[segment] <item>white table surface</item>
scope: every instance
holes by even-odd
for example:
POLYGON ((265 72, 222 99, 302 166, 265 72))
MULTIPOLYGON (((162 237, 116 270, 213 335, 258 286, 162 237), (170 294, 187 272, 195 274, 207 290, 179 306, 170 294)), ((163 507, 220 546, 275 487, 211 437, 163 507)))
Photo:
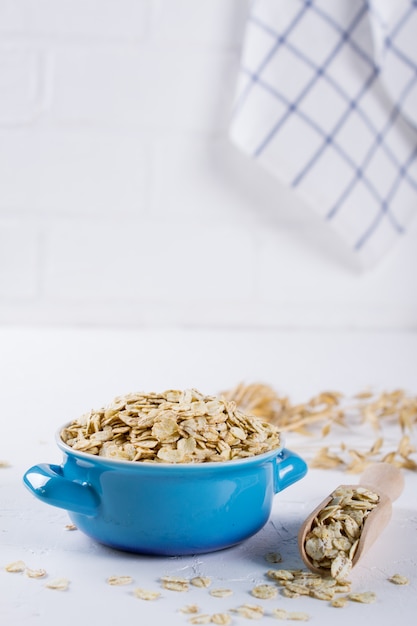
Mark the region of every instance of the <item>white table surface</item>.
MULTIPOLYGON (((405 471, 405 490, 393 506, 393 517, 381 537, 351 574, 352 591, 375 591, 378 601, 369 605, 351 603, 343 609, 330 608, 329 603, 309 598, 258 600, 249 594, 254 585, 267 581, 264 574, 272 566, 264 560, 267 552, 279 550, 283 557, 283 568, 303 567, 295 541, 300 523, 319 501, 340 483, 357 483, 358 477, 337 471, 310 469, 305 478, 276 496, 270 520, 257 535, 236 547, 216 553, 186 557, 151 557, 118 552, 95 543, 78 531, 67 531, 68 513, 38 501, 22 486, 22 475, 31 465, 41 462, 60 463, 61 457, 54 441, 54 432, 65 422, 130 391, 162 391, 166 389, 194 387, 207 394, 214 394, 240 383, 266 382, 295 401, 305 401, 318 392, 331 388, 350 395, 368 386, 389 391, 399 387, 417 395, 417 335, 404 333, 328 333, 171 330, 78 330, 5 328, 0 330, 0 381, 1 415, 0 460, 8 461, 9 467, 0 468, 0 623, 6 626, 61 625, 97 623, 104 626, 116 623, 187 625, 189 618, 178 610, 186 604, 199 604, 202 613, 226 612, 245 603, 262 605, 266 612, 260 623, 278 623, 267 614, 274 608, 308 612, 311 623, 347 625, 358 619, 380 624, 413 623, 417 608, 417 474, 405 471), (212 577, 212 587, 231 587, 234 595, 220 599, 211 597, 206 589, 193 588, 185 593, 162 590, 158 579, 164 575, 212 577), (22 559, 32 569, 45 568, 49 577, 37 580, 4 571, 5 564, 22 559), (163 592, 157 601, 138 600, 131 593, 136 586, 163 592), (130 586, 110 587, 105 580, 111 575, 130 575, 135 580, 130 586), (71 580, 66 592, 48 590, 44 583, 60 576, 71 580), (394 572, 407 576, 411 584, 400 587, 386 581, 394 572)), ((286 446, 306 454, 320 443, 313 438, 304 447, 295 435, 287 434, 286 446)), ((232 613, 234 624, 246 624, 249 620, 232 613)))

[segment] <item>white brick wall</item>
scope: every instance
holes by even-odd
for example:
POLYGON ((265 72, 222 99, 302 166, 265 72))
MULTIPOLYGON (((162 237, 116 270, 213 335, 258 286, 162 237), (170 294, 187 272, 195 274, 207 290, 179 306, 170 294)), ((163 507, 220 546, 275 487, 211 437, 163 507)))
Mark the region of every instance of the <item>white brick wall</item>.
POLYGON ((19 129, 0 130, 0 194, 2 207, 13 210, 17 213, 60 215, 89 215, 94 214, 98 217, 109 213, 114 215, 135 214, 144 210, 148 166, 146 156, 146 147, 139 139, 126 132, 110 131, 104 133, 88 129, 19 129))
POLYGON ((377 268, 363 275, 355 268, 352 258, 306 205, 237 150, 226 137, 248 0, 0 0, 0 324, 181 325, 214 327, 371 328, 415 328, 417 324, 417 291, 413 274, 417 263, 417 224, 377 268))
POLYGON ((28 46, 21 46, 2 44, 0 48, 0 127, 4 127, 35 123, 42 110, 42 106, 39 82, 42 60, 40 52, 28 46))
POLYGON ((39 233, 37 227, 25 220, 9 218, 2 218, 0 230, 0 302, 14 301, 29 302, 36 297, 38 285, 38 267, 40 251, 39 233))
POLYGON ((68 43, 78 42, 83 39, 89 41, 93 40, 116 41, 138 41, 147 35, 149 20, 149 7, 150 3, 146 0, 0 0, 0 32, 21 38, 37 38, 41 41, 51 40, 68 43))

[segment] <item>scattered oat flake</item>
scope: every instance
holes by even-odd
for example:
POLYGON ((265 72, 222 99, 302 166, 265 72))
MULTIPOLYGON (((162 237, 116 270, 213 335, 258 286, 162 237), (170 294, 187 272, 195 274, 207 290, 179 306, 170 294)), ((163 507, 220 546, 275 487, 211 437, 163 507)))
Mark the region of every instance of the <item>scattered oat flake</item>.
POLYGON ((221 626, 228 626, 232 623, 232 619, 230 615, 226 613, 216 613, 211 616, 211 623, 221 626))
POLYGON ((195 586, 201 588, 205 588, 209 587, 211 583, 211 579, 208 577, 196 576, 190 580, 190 583, 195 586))
POLYGON ((161 596, 160 592, 147 590, 140 588, 136 588, 133 593, 136 598, 148 601, 152 601, 157 599, 161 596))
POLYGON ((65 526, 65 530, 70 531, 72 531, 77 530, 77 526, 74 524, 68 524, 65 526))
POLYGON ((276 581, 277 585, 282 586, 282 596, 290 598, 298 598, 302 596, 309 596, 313 598, 325 601, 332 601, 336 593, 349 593, 351 588, 351 583, 348 581, 339 582, 333 578, 309 571, 301 570, 269 570, 266 575, 276 581))
POLYGON ((202 614, 189 618, 189 623, 198 625, 199 624, 206 624, 210 623, 211 619, 211 615, 207 614, 202 614))
POLYGON ((266 584, 262 584, 255 587, 251 590, 251 594, 255 597, 262 599, 267 599, 276 598, 278 591, 275 586, 266 584))
POLYGON ((409 583, 409 579, 406 577, 402 575, 398 574, 395 574, 388 579, 388 580, 393 583, 399 585, 408 585, 409 583))
POLYGON ((260 416, 280 428, 282 432, 296 432, 303 436, 321 432, 322 439, 328 435, 335 424, 345 427, 371 426, 377 435, 375 441, 368 451, 348 450, 342 441, 339 454, 326 447, 322 448, 315 454, 312 447, 312 457, 309 461, 309 466, 330 469, 337 468, 348 473, 361 473, 371 463, 381 461, 387 462, 405 470, 417 471, 417 461, 410 456, 416 453, 415 446, 411 445, 409 434, 414 431, 417 424, 417 396, 410 395, 404 390, 400 389, 378 392, 367 390, 346 398, 343 393, 332 391, 324 391, 311 398, 306 402, 295 404, 287 396, 281 395, 270 385, 259 383, 245 385, 241 383, 231 390, 222 392, 222 396, 230 401, 234 401, 239 408, 249 414, 260 416), (403 434, 395 449, 388 452, 382 451, 384 422, 397 424, 403 434))
POLYGON ((34 569, 26 568, 25 573, 29 578, 42 578, 46 576, 46 570, 42 569, 34 569))
POLYGON ((234 593, 231 589, 225 588, 216 588, 218 589, 213 589, 209 592, 211 596, 221 598, 230 596, 234 593))
POLYGON ((161 581, 163 588, 173 591, 184 592, 189 590, 189 583, 188 579, 177 577, 169 576, 161 577, 161 581))
POLYGON ((281 569, 277 569, 279 570, 268 570, 267 575, 271 578, 277 580, 293 580, 294 578, 294 573, 289 570, 281 569))
POLYGON ((178 610, 181 611, 179 612, 186 614, 195 614, 199 613, 199 609, 198 605, 194 604, 190 605, 186 605, 178 610))
POLYGON ((339 554, 332 560, 331 567, 331 574, 334 579, 340 581, 346 580, 350 573, 352 568, 352 562, 350 558, 343 553, 339 552, 339 554))
POLYGON ((270 563, 281 563, 282 561, 282 555, 278 552, 270 552, 265 555, 265 560, 270 563))
POLYGON ((333 598, 330 603, 331 606, 337 608, 342 608, 346 606, 348 602, 348 598, 345 596, 341 596, 339 597, 333 598))
POLYGON ((277 618, 275 619, 287 620, 288 618, 288 611, 278 608, 276 608, 272 610, 272 617, 277 618))
POLYGON ((289 612, 288 617, 289 620, 300 621, 308 621, 310 618, 309 614, 308 614, 304 612, 289 612))
POLYGON ((264 608, 258 605, 244 604, 237 608, 232 610, 240 615, 239 616, 249 619, 261 619, 264 614, 264 608))
POLYGON ((63 591, 67 590, 69 586, 69 580, 65 578, 58 578, 51 581, 45 585, 48 589, 63 591))
POLYGON ((328 601, 332 600, 335 594, 335 593, 334 589, 330 588, 319 587, 315 589, 312 589, 309 591, 309 595, 314 598, 319 600, 328 601))
POLYGON ((311 467, 319 469, 327 469, 340 468, 344 463, 343 459, 339 456, 335 454, 330 452, 328 447, 324 447, 319 450, 311 461, 310 464, 311 467))
POLYGON ((21 573, 25 571, 26 567, 25 563, 23 561, 19 560, 11 563, 5 566, 5 570, 10 573, 21 573))
POLYGON ((4 468, 8 468, 10 467, 10 463, 7 461, 5 460, 1 460, 0 458, 0 469, 4 468))
POLYGON ((126 576, 112 576, 108 578, 106 582, 110 585, 115 586, 119 586, 131 584, 133 580, 131 576, 124 575, 126 576))
POLYGON ((376 594, 373 592, 365 592, 361 593, 353 593, 348 595, 349 599, 356 602, 368 604, 372 603, 376 601, 376 594))
POLYGON ((282 595, 285 597, 292 599, 293 598, 299 598, 300 596, 301 595, 297 592, 291 591, 291 590, 284 587, 282 591, 282 595))

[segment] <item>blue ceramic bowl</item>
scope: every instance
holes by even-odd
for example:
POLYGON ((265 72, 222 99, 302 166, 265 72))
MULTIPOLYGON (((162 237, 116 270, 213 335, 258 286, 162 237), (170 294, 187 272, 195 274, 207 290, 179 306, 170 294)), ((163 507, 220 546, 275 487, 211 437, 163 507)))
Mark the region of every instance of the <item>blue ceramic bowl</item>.
POLYGON ((78 529, 97 541, 117 549, 144 554, 165 555, 181 555, 211 552, 232 546, 252 536, 264 526, 270 516, 274 495, 302 478, 307 473, 307 465, 298 455, 285 448, 241 460, 187 464, 152 463, 115 460, 75 451, 64 443, 57 433, 56 441, 63 454, 63 465, 39 464, 27 470, 23 482, 34 495, 47 503, 67 510, 71 519, 78 529))

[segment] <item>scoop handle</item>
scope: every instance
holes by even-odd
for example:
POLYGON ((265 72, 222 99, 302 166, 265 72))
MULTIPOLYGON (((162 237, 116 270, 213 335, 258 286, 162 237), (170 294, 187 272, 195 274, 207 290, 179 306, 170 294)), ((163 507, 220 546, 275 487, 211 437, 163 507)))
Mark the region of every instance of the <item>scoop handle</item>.
POLYGON ((384 462, 380 462, 371 465, 366 468, 362 474, 360 480, 360 485, 372 487, 377 491, 387 496, 391 502, 395 501, 402 493, 404 486, 404 478, 400 469, 389 463, 384 462))

